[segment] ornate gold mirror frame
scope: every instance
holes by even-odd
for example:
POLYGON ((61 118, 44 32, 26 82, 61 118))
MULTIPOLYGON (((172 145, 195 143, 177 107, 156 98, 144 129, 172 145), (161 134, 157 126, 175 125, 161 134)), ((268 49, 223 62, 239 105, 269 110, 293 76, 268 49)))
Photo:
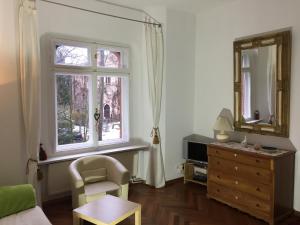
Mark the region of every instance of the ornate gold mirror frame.
POLYGON ((284 32, 279 32, 238 40, 234 42, 234 124, 235 130, 239 131, 255 133, 269 135, 287 137, 289 136, 289 106, 290 84, 291 53, 291 31, 282 31, 284 32), (242 50, 251 49, 261 47, 269 46, 272 45, 276 45, 276 83, 275 87, 276 99, 276 115, 273 124, 254 124, 250 124, 246 122, 242 114, 242 85, 241 81, 242 79, 241 64, 242 50))

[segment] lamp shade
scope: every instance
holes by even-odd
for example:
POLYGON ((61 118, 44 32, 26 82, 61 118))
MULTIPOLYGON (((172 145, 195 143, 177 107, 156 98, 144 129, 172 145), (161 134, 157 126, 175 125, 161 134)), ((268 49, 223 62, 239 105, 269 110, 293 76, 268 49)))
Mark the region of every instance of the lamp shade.
POLYGON ((227 118, 223 116, 219 116, 216 121, 214 126, 214 130, 223 131, 233 131, 233 130, 232 126, 227 118))

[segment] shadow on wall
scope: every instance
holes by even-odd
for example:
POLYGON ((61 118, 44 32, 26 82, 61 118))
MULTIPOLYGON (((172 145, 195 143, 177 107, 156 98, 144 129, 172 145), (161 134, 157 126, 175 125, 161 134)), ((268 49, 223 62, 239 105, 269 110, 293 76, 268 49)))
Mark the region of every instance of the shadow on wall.
POLYGON ((19 95, 18 86, 18 82, 14 80, 13 74, 8 70, 7 74, 5 70, 0 72, 0 103, 1 107, 0 114, 1 124, 0 141, 1 145, 0 152, 0 185, 11 185, 23 183, 26 181, 26 176, 25 172, 26 164, 26 151, 20 146, 24 146, 24 139, 22 122, 21 113, 21 105, 19 95))
MULTIPOLYGON (((236 132, 231 132, 229 133, 230 137, 230 140, 240 142, 244 139, 245 135, 249 144, 258 144, 262 145, 275 147, 284 149, 289 150, 296 150, 295 146, 293 144, 290 140, 289 138, 285 138, 281 137, 264 135, 250 133, 235 131, 236 132)), ((223 116, 227 118, 232 125, 234 121, 233 115, 230 109, 224 108, 223 108, 219 115, 219 116, 223 116)), ((216 135, 216 131, 214 131, 214 138, 216 135)))

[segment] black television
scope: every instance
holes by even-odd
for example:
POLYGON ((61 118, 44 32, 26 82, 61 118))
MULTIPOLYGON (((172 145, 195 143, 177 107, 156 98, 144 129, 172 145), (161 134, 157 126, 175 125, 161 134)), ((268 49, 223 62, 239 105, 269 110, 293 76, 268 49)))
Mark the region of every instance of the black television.
POLYGON ((205 144, 200 143, 188 142, 187 157, 188 160, 191 160, 197 162, 203 163, 207 163, 208 162, 207 149, 207 145, 205 144))
POLYGON ((183 155, 184 159, 195 162, 196 163, 203 164, 207 164, 208 162, 207 149, 207 145, 215 140, 212 139, 207 137, 206 137, 198 135, 192 135, 183 139, 183 155))

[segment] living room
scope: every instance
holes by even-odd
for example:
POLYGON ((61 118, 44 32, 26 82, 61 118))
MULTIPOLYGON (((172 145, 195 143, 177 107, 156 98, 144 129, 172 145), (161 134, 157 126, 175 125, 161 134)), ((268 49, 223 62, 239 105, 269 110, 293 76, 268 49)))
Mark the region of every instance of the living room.
MULTIPOLYGON (((193 133, 214 138, 214 124, 222 109, 229 109, 234 115, 234 91, 233 87, 234 65, 233 42, 239 38, 285 29, 290 29, 292 36, 291 52, 289 115, 289 137, 255 134, 247 132, 231 132, 232 141, 241 142, 246 134, 248 143, 270 146, 288 150, 298 150, 300 143, 298 136, 300 104, 296 99, 300 94, 296 86, 300 78, 297 66, 299 51, 298 35, 300 28, 298 12, 299 2, 295 0, 284 1, 246 1, 242 0, 188 1, 113 1, 114 5, 95 0, 84 1, 80 0, 68 0, 52 1, 77 8, 54 4, 41 0, 36 0, 37 27, 40 44, 41 79, 52 68, 48 68, 48 59, 51 52, 47 46, 49 39, 79 42, 99 43, 103 46, 118 46, 129 50, 130 72, 122 70, 128 81, 127 106, 127 124, 127 137, 127 142, 108 146, 104 145, 93 149, 75 149, 60 151, 51 147, 51 131, 55 123, 50 117, 56 114, 51 111, 53 106, 47 101, 51 87, 44 79, 41 89, 41 136, 40 140, 49 159, 38 167, 43 177, 40 182, 40 190, 36 190, 42 202, 51 202, 71 196, 69 166, 74 159, 72 155, 101 151, 120 149, 116 152, 107 153, 121 162, 128 170, 130 175, 146 180, 148 175, 149 165, 151 161, 149 147, 153 141, 151 135, 153 125, 151 101, 149 95, 146 46, 144 24, 90 12, 91 11, 144 21, 146 13, 162 24, 164 42, 164 57, 161 108, 159 128, 163 166, 157 173, 164 173, 164 181, 168 184, 174 180, 181 183, 169 192, 173 193, 184 188, 182 166, 184 162, 182 144, 183 138, 193 133)), ((1 1, 1 46, 1 84, 0 93, 2 130, 0 137, 1 143, 0 186, 23 184, 27 182, 26 166, 28 157, 25 149, 26 135, 24 127, 19 64, 19 1, 1 1)), ((293 202, 293 210, 300 212, 299 184, 299 159, 296 151, 293 202)), ((135 199, 131 194, 149 191, 139 184, 135 187, 129 186, 129 200, 135 199)), ((186 184, 192 194, 198 186, 202 197, 207 188, 198 185, 186 184)), ((142 205, 142 224, 164 224, 156 220, 143 219, 143 209, 148 206, 142 205)), ((237 220, 223 222, 218 220, 210 224, 236 224, 243 216, 237 215, 237 220)), ((169 224, 179 224, 184 222, 173 216, 169 224)), ((201 218, 194 218, 186 224, 201 224, 201 218)), ((251 218, 249 224, 265 224, 251 218)), ((297 224, 294 220, 284 224, 297 224)), ((92 117, 95 109, 91 109, 92 117)), ((161 191, 164 187, 156 189, 161 191)), ((236 215, 230 211, 231 216, 236 215)))

